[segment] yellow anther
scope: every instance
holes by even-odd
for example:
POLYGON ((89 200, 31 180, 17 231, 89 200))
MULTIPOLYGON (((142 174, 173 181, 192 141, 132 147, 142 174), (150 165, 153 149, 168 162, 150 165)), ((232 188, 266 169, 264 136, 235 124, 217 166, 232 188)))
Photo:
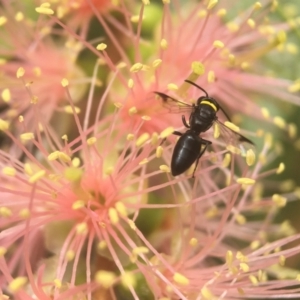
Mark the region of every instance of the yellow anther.
POLYGON ((12 216, 12 212, 10 208, 6 207, 0 207, 0 216, 6 218, 7 218, 11 216, 12 216))
POLYGON ((226 262, 228 266, 232 266, 231 265, 233 261, 233 254, 231 250, 228 250, 226 253, 226 262))
POLYGON ((258 281, 257 277, 253 276, 255 275, 251 275, 250 274, 249 279, 254 286, 258 285, 258 281))
POLYGON ((104 171, 104 174, 108 176, 109 176, 113 173, 114 169, 112 166, 107 167, 104 171))
POLYGON ((154 132, 152 135, 151 139, 151 143, 154 147, 158 142, 159 137, 158 133, 154 132))
POLYGON ((64 111, 69 114, 73 114, 75 111, 75 114, 79 114, 81 111, 82 110, 78 107, 74 106, 74 108, 70 105, 68 105, 64 107, 64 111))
POLYGON ((208 10, 210 10, 216 6, 218 2, 218 0, 209 0, 207 7, 208 10))
POLYGON ((247 271, 248 273, 250 269, 248 264, 244 263, 240 263, 240 268, 242 271, 246 273, 247 271))
POLYGON ((122 202, 118 201, 119 202, 116 202, 115 206, 117 211, 121 216, 126 217, 127 215, 127 211, 126 207, 122 202))
POLYGON ((247 222, 245 221, 247 221, 245 216, 241 214, 237 214, 235 217, 236 220, 238 224, 243 225, 247 222))
POLYGON ((7 103, 10 102, 11 98, 11 94, 9 89, 7 88, 3 89, 3 90, 1 94, 2 100, 7 103))
POLYGON ((8 287, 9 291, 13 294, 17 292, 21 289, 26 285, 28 280, 27 279, 26 277, 18 277, 14 279, 9 283, 8 287))
POLYGON ((262 4, 260 2, 256 2, 254 5, 254 9, 256 9, 257 10, 262 8, 262 4))
POLYGON ((165 138, 172 134, 174 132, 174 128, 173 127, 169 127, 167 128, 160 133, 160 138, 164 139, 165 138))
POLYGON ((9 127, 9 123, 8 122, 3 120, 4 119, 0 119, 0 131, 4 131, 8 129, 9 127))
POLYGON ((216 48, 222 49, 223 47, 224 49, 224 43, 219 40, 217 40, 213 42, 213 46, 216 48))
POLYGON ((101 250, 108 248, 107 247, 107 242, 104 240, 103 240, 99 242, 97 246, 98 249, 101 250))
POLYGON ((176 84, 172 83, 171 83, 167 85, 167 88, 170 90, 174 90, 174 91, 178 90, 178 86, 176 84))
POLYGON ((280 255, 279 260, 279 264, 280 266, 284 266, 285 264, 286 258, 282 255, 280 255))
POLYGON ((134 82, 132 78, 129 79, 127 84, 128 88, 131 88, 129 89, 133 88, 134 84, 134 82))
POLYGON ((252 250, 256 250, 257 249, 261 246, 261 242, 258 240, 254 240, 256 241, 251 242, 250 247, 252 250))
POLYGON ((136 255, 145 254, 149 253, 149 249, 146 247, 140 246, 142 247, 137 247, 133 249, 132 253, 136 255))
POLYGON ((95 275, 95 281, 99 284, 104 288, 107 289, 111 287, 114 283, 116 279, 116 275, 112 272, 106 271, 98 271, 95 275))
POLYGON ((7 18, 4 16, 0 16, 0 27, 6 24, 7 22, 7 18))
POLYGON ((298 46, 292 43, 287 43, 286 46, 287 53, 288 52, 291 54, 297 54, 298 52, 298 46))
POLYGON ((240 130, 240 128, 231 122, 227 121, 224 122, 224 123, 226 127, 227 127, 236 132, 239 132, 240 130))
POLYGON ((29 176, 33 174, 33 171, 30 164, 29 163, 25 163, 24 166, 24 171, 28 176, 29 174, 29 176))
POLYGON ((197 14, 199 18, 203 18, 207 16, 208 12, 206 11, 208 10, 202 9, 200 10, 199 10, 197 14))
POLYGON ((285 164, 281 162, 278 167, 276 171, 276 174, 281 174, 285 169, 285 164))
POLYGON ((236 62, 236 58, 235 55, 231 54, 229 54, 228 57, 229 64, 230 66, 234 66, 236 62))
POLYGON ((208 74, 208 78, 207 76, 208 83, 212 83, 215 82, 215 75, 214 71, 209 71, 208 74))
POLYGON ((34 183, 36 182, 45 176, 46 172, 45 170, 41 170, 39 171, 33 175, 28 179, 29 183, 34 183))
POLYGON ((130 116, 131 116, 137 113, 137 108, 136 107, 133 107, 129 108, 128 112, 130 116))
POLYGON ((217 206, 214 205, 208 209, 205 213, 206 218, 211 219, 219 215, 219 210, 217 206))
POLYGON ((185 277, 185 276, 181 274, 176 272, 173 277, 173 280, 177 283, 183 285, 188 285, 189 283, 189 279, 185 277))
POLYGON ((241 154, 241 150, 238 148, 232 145, 227 145, 226 148, 227 150, 234 154, 236 154, 240 155, 241 154))
POLYGON ((282 207, 286 206, 287 200, 288 199, 278 194, 274 194, 272 197, 272 201, 278 206, 276 207, 282 207))
POLYGON ((128 225, 129 225, 131 229, 135 231, 137 228, 134 222, 135 221, 129 220, 128 221, 128 225))
POLYGON ((54 12, 51 8, 44 6, 43 7, 43 3, 40 7, 36 7, 35 10, 38 13, 48 15, 53 15, 54 13, 54 12))
POLYGON ((254 20, 250 18, 250 19, 247 20, 247 24, 248 24, 250 28, 254 29, 256 25, 256 24, 254 20))
POLYGON ((118 108, 118 109, 123 107, 123 104, 120 102, 115 102, 113 103, 116 108, 118 108))
MULTIPOLYGON (((132 23, 138 23, 140 20, 140 16, 138 15, 133 15, 133 17, 132 15, 130 19, 132 23)), ((144 17, 141 18, 144 19, 144 17)))
POLYGON ((19 13, 18 11, 15 15, 15 20, 18 22, 22 21, 24 18, 24 14, 23 13, 19 11, 19 13))
POLYGON ((92 137, 87 139, 87 144, 90 146, 95 144, 97 140, 96 137, 92 137))
POLYGON ((166 165, 160 165, 159 169, 164 172, 169 173, 170 171, 170 167, 166 165))
POLYGON ((136 73, 142 70, 143 68, 143 64, 141 63, 136 63, 130 68, 130 72, 135 73, 136 73))
POLYGON ((144 159, 139 162, 139 165, 144 165, 148 163, 150 161, 146 158, 144 159))
POLYGON ((100 51, 104 51, 107 47, 108 46, 104 43, 101 43, 97 45, 96 48, 96 49, 100 51))
POLYGON ((134 139, 134 134, 131 134, 131 133, 127 135, 126 139, 129 141, 135 140, 134 139))
POLYGON ((145 115, 141 117, 142 120, 147 121, 151 120, 151 117, 146 115, 145 115))
POLYGON ((74 259, 75 255, 75 251, 70 249, 70 251, 69 249, 66 253, 66 257, 65 255, 67 261, 72 261, 74 259))
POLYGON ((265 139, 264 141, 268 148, 271 148, 273 144, 273 135, 270 133, 266 133, 265 135, 265 139))
POLYGON ((269 119, 270 115, 269 110, 267 108, 263 107, 261 108, 261 112, 263 116, 265 119, 269 119))
POLYGON ((13 177, 15 176, 17 172, 15 168, 11 167, 7 167, 9 166, 5 167, 2 169, 2 173, 5 175, 13 177))
POLYGON ((252 166, 255 162, 256 158, 255 153, 252 149, 248 149, 246 153, 246 162, 248 166, 252 166))
POLYGON ((121 278, 121 282, 124 287, 127 288, 131 287, 135 287, 137 283, 136 276, 135 278, 134 274, 128 272, 124 272, 126 273, 122 274, 121 278))
POLYGON ((219 138, 220 134, 220 127, 218 123, 216 121, 213 126, 213 134, 215 139, 219 138))
POLYGON ((26 132, 28 133, 24 133, 20 135, 20 137, 23 142, 26 141, 34 139, 34 134, 31 132, 26 132))
POLYGON ((162 60, 160 59, 155 59, 152 64, 153 68, 157 68, 162 62, 162 60))
POLYGON ((88 228, 87 223, 83 222, 76 225, 76 233, 82 235, 83 235, 87 234, 88 230, 88 228))
POLYGON ((200 62, 194 61, 191 66, 193 73, 200 76, 201 75, 205 73, 205 66, 200 62))
POLYGON ((6 254, 7 250, 8 249, 2 246, 0 246, 0 257, 2 257, 6 254))
POLYGON ((215 299, 215 297, 211 291, 205 286, 201 289, 201 295, 203 296, 204 300, 211 300, 215 299))
POLYGON ((227 14, 227 10, 223 8, 224 9, 219 9, 217 13, 218 16, 222 17, 226 15, 227 14))
POLYGON ((297 127, 294 123, 290 123, 289 125, 288 123, 288 133, 290 138, 293 139, 297 136, 297 127))
POLYGON ((63 87, 67 87, 69 84, 69 83, 68 79, 64 78, 61 80, 61 84, 63 87))
POLYGON ((251 185, 255 184, 255 180, 250 178, 239 178, 235 181, 237 181, 237 183, 247 185, 251 185))
POLYGON ((273 120, 274 124, 280 128, 281 129, 285 129, 286 127, 286 123, 284 119, 281 117, 277 116, 273 118, 273 120))
POLYGON ((162 157, 163 151, 163 147, 162 146, 158 146, 156 150, 156 157, 158 158, 162 157))
POLYGON ((239 25, 237 23, 233 22, 228 22, 226 25, 228 29, 232 32, 237 32, 239 29, 239 25))
POLYGON ((231 161, 231 155, 230 153, 226 153, 222 162, 222 166, 225 168, 227 168, 229 165, 231 161))
POLYGON ((286 32, 282 30, 280 30, 277 34, 276 36, 277 38, 278 43, 282 44, 286 42, 287 36, 286 37, 286 32))
POLYGON ((195 237, 191 238, 189 242, 190 246, 195 247, 198 243, 198 242, 197 238, 193 238, 195 237))
POLYGON ((72 204, 72 208, 73 210, 77 210, 82 208, 85 207, 85 202, 82 200, 78 200, 76 201, 72 204))
POLYGON ((61 280, 60 280, 56 278, 57 279, 53 279, 55 280, 53 281, 56 288, 60 289, 62 287, 62 283, 61 280))
POLYGON ((17 71, 16 76, 18 79, 24 76, 25 72, 24 68, 20 67, 19 67, 17 71))
POLYGON ((167 49, 168 45, 168 44, 167 40, 163 39, 162 39, 160 43, 160 45, 163 50, 167 49))
POLYGON ((243 70, 247 70, 250 66, 249 62, 245 61, 241 63, 241 69, 243 70))
POLYGON ((117 224, 119 221, 119 217, 116 209, 114 208, 109 208, 108 214, 109 216, 109 218, 112 224, 117 224))
POLYGON ((139 147, 143 145, 148 141, 150 137, 149 133, 143 133, 137 140, 136 142, 136 146, 139 147))

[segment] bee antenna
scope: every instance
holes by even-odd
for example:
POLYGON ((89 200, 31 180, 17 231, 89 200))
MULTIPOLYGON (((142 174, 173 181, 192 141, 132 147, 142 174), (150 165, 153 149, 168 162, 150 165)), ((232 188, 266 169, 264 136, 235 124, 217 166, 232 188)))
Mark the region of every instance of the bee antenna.
POLYGON ((201 87, 195 83, 189 80, 186 80, 184 81, 192 85, 193 85, 204 92, 207 98, 208 97, 209 97, 207 92, 201 87))

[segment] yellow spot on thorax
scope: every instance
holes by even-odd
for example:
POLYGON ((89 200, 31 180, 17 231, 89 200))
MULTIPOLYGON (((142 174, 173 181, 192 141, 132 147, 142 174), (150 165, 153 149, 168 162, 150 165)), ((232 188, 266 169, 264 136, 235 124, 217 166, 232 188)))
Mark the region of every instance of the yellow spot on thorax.
POLYGON ((217 105, 215 105, 211 102, 209 100, 205 100, 201 102, 201 104, 205 104, 211 106, 216 113, 218 110, 216 106, 217 105))

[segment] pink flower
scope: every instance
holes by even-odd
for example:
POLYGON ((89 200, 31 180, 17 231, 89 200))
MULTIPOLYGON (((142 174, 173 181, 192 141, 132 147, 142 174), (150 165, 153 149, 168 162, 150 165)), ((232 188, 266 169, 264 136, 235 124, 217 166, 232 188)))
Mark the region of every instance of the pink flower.
MULTIPOLYGON (((60 83, 63 78, 68 77, 71 83, 77 83, 71 85, 75 95, 74 100, 78 102, 85 91, 84 73, 79 67, 74 64, 80 49, 76 43, 71 41, 68 36, 55 32, 51 23, 42 21, 35 23, 26 13, 22 11, 17 3, 15 8, 5 0, 1 11, 3 22, 1 33, 1 38, 2 42, 0 46, 1 64, 1 81, 0 86, 4 105, 2 102, 1 118, 8 120, 12 120, 12 126, 15 126, 15 121, 21 114, 28 130, 32 130, 34 110, 28 108, 34 105, 38 106, 39 111, 44 115, 45 121, 49 121, 55 111, 63 110, 66 104, 64 91, 60 83), (62 39, 57 44, 57 34, 62 39)), ((16 131, 20 130, 16 127, 16 131)))

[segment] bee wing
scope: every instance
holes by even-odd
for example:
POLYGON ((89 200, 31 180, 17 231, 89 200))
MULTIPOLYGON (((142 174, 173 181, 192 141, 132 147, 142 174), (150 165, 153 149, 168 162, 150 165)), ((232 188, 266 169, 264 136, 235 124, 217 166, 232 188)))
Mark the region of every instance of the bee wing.
POLYGON ((194 108, 194 106, 185 102, 178 100, 167 95, 163 93, 159 92, 154 92, 155 94, 159 96, 162 101, 162 104, 169 112, 174 113, 180 113, 191 112, 194 108))
POLYGON ((251 149, 254 150, 255 146, 255 144, 250 140, 244 136, 230 128, 218 120, 217 119, 214 123, 214 137, 218 140, 222 141, 223 143, 227 145, 227 149, 232 152, 234 152, 243 156, 245 156, 247 151, 247 150, 251 149))

